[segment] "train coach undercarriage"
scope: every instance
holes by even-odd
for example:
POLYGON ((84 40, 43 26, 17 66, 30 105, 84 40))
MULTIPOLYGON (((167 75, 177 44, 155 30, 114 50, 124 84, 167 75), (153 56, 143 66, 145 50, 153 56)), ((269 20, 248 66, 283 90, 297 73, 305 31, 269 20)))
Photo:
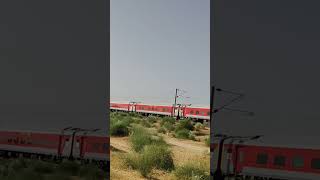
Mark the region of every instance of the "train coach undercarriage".
MULTIPOLYGON (((3 159, 9 159, 24 158, 29 159, 46 161, 53 162, 58 164, 64 161, 65 160, 70 160, 70 158, 68 157, 63 157, 55 155, 45 154, 41 154, 24 152, 16 151, 0 150, 0 158, 3 159)), ((84 165, 92 164, 105 171, 109 171, 110 167, 109 168, 110 162, 111 161, 105 160, 101 160, 82 158, 75 158, 71 160, 81 164, 84 165)))

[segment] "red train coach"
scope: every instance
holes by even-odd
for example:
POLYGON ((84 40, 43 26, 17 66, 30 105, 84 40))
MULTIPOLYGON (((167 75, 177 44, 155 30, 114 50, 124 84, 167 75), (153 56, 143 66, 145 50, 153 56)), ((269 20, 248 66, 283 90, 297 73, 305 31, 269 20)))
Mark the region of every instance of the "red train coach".
POLYGON ((210 110, 209 108, 199 107, 186 107, 184 111, 184 113, 185 117, 195 119, 199 119, 210 120, 210 110))
POLYGON ((210 109, 205 107, 174 107, 171 105, 161 105, 141 104, 117 103, 110 103, 110 109, 114 111, 136 112, 139 113, 147 115, 151 115, 170 116, 178 116, 195 120, 205 121, 209 121, 210 119, 210 109))
MULTIPOLYGON (((285 180, 320 180, 320 146, 313 143, 314 145, 305 146, 288 144, 287 140, 282 144, 267 144, 266 142, 262 142, 241 144, 225 144, 223 149, 222 164, 222 170, 225 175, 236 176, 241 179, 252 179, 259 180, 257 179, 272 180, 278 179, 285 180)), ((211 156, 213 156, 213 165, 217 163, 218 154, 217 150, 219 145, 216 142, 211 145, 211 156)), ((211 167, 211 171, 214 172, 217 167, 211 167)), ((310 140, 300 141, 298 142, 310 142, 310 140)))
POLYGON ((0 155, 3 157, 17 157, 21 156, 26 157, 46 158, 60 160, 64 158, 69 158, 71 154, 75 159, 86 161, 93 161, 97 163, 101 168, 108 168, 110 153, 109 146, 110 142, 108 137, 104 135, 75 135, 74 140, 71 135, 63 135, 58 133, 36 132, 14 131, 0 131, 0 155))
POLYGON ((124 103, 110 103, 110 109, 113 110, 125 111, 129 111, 130 109, 130 105, 127 103, 128 104, 124 103))
POLYGON ((173 111, 173 107, 172 106, 158 105, 150 105, 142 104, 138 104, 136 105, 135 106, 135 112, 142 113, 153 114, 162 115, 171 116, 173 111))

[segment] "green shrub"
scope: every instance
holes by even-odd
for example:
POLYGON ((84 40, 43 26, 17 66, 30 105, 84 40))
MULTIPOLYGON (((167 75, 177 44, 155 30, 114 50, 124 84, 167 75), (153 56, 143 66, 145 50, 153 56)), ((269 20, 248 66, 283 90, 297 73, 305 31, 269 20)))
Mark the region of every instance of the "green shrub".
POLYGON ((79 173, 80 177, 84 177, 85 179, 96 180, 103 179, 104 173, 103 171, 96 166, 94 165, 85 165, 80 168, 79 173))
MULTIPOLYGON (((5 165, 1 165, 0 168, 0 175, 5 176, 7 176, 9 172, 7 167, 5 165)), ((0 177, 0 179, 1 179, 1 178, 0 177)))
POLYGON ((45 180, 73 180, 69 177, 71 176, 60 174, 56 173, 58 174, 53 174, 46 176, 45 180))
POLYGON ((195 136, 193 132, 189 131, 189 139, 191 140, 195 140, 195 136))
POLYGON ((121 118, 129 116, 129 113, 121 112, 111 112, 110 115, 110 119, 115 118, 121 118))
POLYGON ((166 144, 162 137, 154 136, 153 136, 144 128, 140 125, 135 125, 134 127, 133 125, 131 136, 130 134, 129 140, 134 151, 139 152, 144 148, 144 146, 152 144, 165 145, 167 145, 166 144))
POLYGON ((132 132, 129 138, 129 141, 131 142, 132 148, 135 150, 133 151, 140 152, 143 148, 144 146, 152 143, 152 137, 147 131, 147 130, 142 127, 138 125, 137 125, 133 127, 132 132))
POLYGON ((18 172, 14 171, 9 173, 9 175, 7 177, 8 180, 44 180, 44 177, 40 174, 36 172, 35 173, 32 169, 28 168, 26 168, 18 172))
POLYGON ((205 139, 205 144, 208 146, 210 146, 210 142, 211 144, 210 140, 210 136, 207 136, 205 139))
POLYGON ((157 130, 158 133, 162 133, 165 134, 166 133, 166 129, 162 127, 157 130))
POLYGON ((173 123, 174 125, 176 121, 173 117, 169 117, 165 116, 167 117, 163 117, 160 122, 161 127, 162 126, 166 123, 169 123, 173 125, 173 123))
POLYGON ((174 130, 175 128, 173 124, 169 122, 165 122, 163 126, 166 130, 170 132, 174 130))
POLYGON ((194 127, 191 120, 187 119, 185 120, 180 120, 177 126, 176 127, 176 131, 183 129, 192 130, 194 129, 194 127))
POLYGON ((128 124, 125 122, 118 121, 112 124, 110 124, 110 134, 113 136, 127 136, 129 133, 128 124))
POLYGON ((159 118, 155 116, 147 116, 149 117, 145 118, 145 120, 151 123, 156 123, 159 118))
POLYGON ((130 114, 131 117, 142 118, 144 117, 139 113, 135 112, 134 112, 130 114))
POLYGON ((168 146, 168 145, 163 138, 164 137, 158 136, 154 136, 153 135, 151 144, 155 145, 168 146))
POLYGON ((124 161, 125 165, 132 168, 133 169, 138 169, 138 164, 140 160, 140 154, 139 154, 135 152, 133 153, 129 153, 125 156, 124 161))
POLYGON ((36 161, 32 162, 31 166, 35 172, 43 174, 48 174, 53 172, 55 167, 53 167, 55 166, 51 163, 40 161, 36 161))
POLYGON ((73 175, 73 176, 78 175, 79 169, 80 169, 80 165, 76 162, 70 161, 65 161, 61 163, 58 167, 58 171, 62 173, 62 174, 73 175))
POLYGON ((210 176, 209 175, 209 170, 210 168, 200 164, 201 163, 187 163, 177 168, 174 173, 177 178, 177 179, 192 180, 209 180, 210 176))
POLYGON ((116 117, 112 117, 110 123, 110 134, 113 136, 127 136, 129 133, 129 128, 131 124, 132 123, 136 121, 131 117, 127 116, 118 116, 116 117))
POLYGON ((175 132, 175 137, 181 139, 189 139, 190 131, 186 129, 181 129, 175 132))
POLYGON ((196 123, 194 127, 195 127, 195 130, 199 131, 199 130, 204 128, 204 125, 203 124, 198 122, 199 123, 196 123))
POLYGON ((174 165, 173 161, 172 154, 168 146, 156 144, 152 144, 154 145, 146 145, 142 153, 142 159, 145 159, 142 161, 150 162, 148 161, 155 163, 153 164, 152 164, 155 168, 164 170, 169 171, 173 170, 174 169, 174 165))
POLYGON ((142 154, 134 153, 130 153, 126 156, 125 160, 125 164, 130 167, 134 169, 136 169, 140 172, 142 176, 147 177, 148 177, 151 172, 154 168, 163 170, 170 171, 174 169, 174 165, 171 151, 168 148, 168 146, 159 144, 154 144, 150 145, 146 145, 141 153, 142 154))
POLYGON ((140 121, 140 124, 145 127, 150 128, 151 126, 150 122, 145 119, 144 119, 140 121))
POLYGON ((8 168, 13 170, 15 171, 19 171, 27 167, 25 160, 21 158, 17 159, 15 159, 9 163, 8 168))

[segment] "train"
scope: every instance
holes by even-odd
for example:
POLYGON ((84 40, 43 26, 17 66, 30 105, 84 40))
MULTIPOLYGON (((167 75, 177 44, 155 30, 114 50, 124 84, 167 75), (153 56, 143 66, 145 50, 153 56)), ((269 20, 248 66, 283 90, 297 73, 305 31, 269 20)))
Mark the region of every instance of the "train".
MULTIPOLYGON (((282 138, 275 143, 267 143, 270 142, 275 142, 275 138, 268 138, 265 140, 257 142, 235 143, 227 143, 223 145, 221 169, 224 175, 225 179, 231 179, 250 180, 320 180, 320 147, 315 138, 305 138, 303 141, 301 137, 294 138, 290 137, 296 142, 302 142, 308 145, 296 145, 300 143, 289 143, 287 139, 282 138)), ((211 168, 211 176, 217 170, 219 142, 215 143, 211 143, 210 152, 211 150, 211 159, 213 162, 211 168)))
POLYGON ((111 102, 110 105, 110 111, 114 111, 134 112, 146 115, 151 115, 166 116, 186 118, 196 121, 205 122, 209 122, 210 120, 210 109, 209 107, 197 106, 191 106, 193 107, 185 106, 180 106, 157 104, 159 105, 152 104, 130 103, 123 103, 111 102))
POLYGON ((107 135, 95 133, 89 135, 85 133, 79 134, 73 132, 68 134, 65 132, 37 132, 33 131, 11 130, 13 131, 2 130, 0 133, 0 158, 13 158, 22 157, 29 158, 58 160, 68 159, 79 160, 84 163, 96 163, 100 169, 109 170, 110 152, 109 146, 110 140, 107 135))

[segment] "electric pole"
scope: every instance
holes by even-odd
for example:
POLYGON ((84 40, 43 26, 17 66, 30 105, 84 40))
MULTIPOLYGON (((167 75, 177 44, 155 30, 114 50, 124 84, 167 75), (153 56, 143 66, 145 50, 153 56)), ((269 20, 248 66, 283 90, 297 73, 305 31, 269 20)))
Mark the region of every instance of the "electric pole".
POLYGON ((175 93, 174 106, 175 108, 176 106, 177 99, 178 93, 178 89, 176 87, 175 93))

